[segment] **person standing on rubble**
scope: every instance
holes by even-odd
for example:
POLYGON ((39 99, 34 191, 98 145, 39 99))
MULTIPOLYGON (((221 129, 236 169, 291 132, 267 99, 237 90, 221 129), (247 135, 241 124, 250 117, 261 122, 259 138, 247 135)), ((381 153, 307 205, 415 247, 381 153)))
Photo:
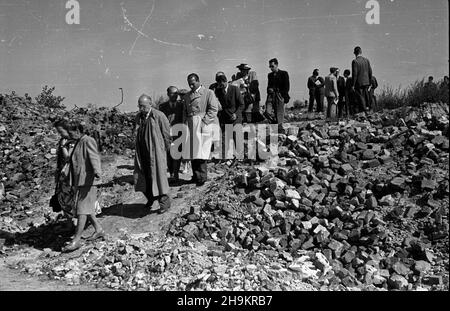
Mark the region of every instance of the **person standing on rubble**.
POLYGON ((255 71, 251 71, 251 67, 243 63, 235 67, 239 69, 239 72, 233 75, 232 78, 233 83, 241 88, 244 99, 245 105, 245 111, 243 117, 243 122, 250 123, 254 123, 261 122, 264 118, 261 113, 261 109, 260 105, 261 99, 259 87, 259 82, 255 71))
POLYGON ((425 98, 426 102, 430 103, 434 103, 436 100, 437 86, 434 80, 433 76, 429 76, 428 80, 429 81, 424 84, 425 94, 425 98))
POLYGON ((75 208, 77 220, 77 224, 76 233, 71 242, 62 249, 62 252, 71 252, 81 247, 81 238, 88 218, 94 227, 95 233, 87 241, 92 241, 104 238, 105 234, 96 217, 97 186, 96 185, 100 178, 101 174, 101 161, 97 145, 94 139, 84 134, 82 125, 79 122, 73 121, 68 124, 68 131, 70 138, 76 141, 74 148, 70 157, 70 178, 71 184, 74 189, 75 197, 75 208))
MULTIPOLYGON (((353 77, 349 76, 347 79, 346 83, 345 88, 346 93, 345 94, 347 106, 348 111, 350 116, 354 115, 357 111, 357 107, 355 96, 356 98, 355 93, 352 87, 353 87, 353 77)), ((350 75, 350 70, 349 73, 350 75)))
POLYGON ((144 193, 148 201, 145 207, 150 208, 157 199, 161 208, 158 211, 159 215, 169 210, 171 203, 168 194, 170 190, 167 174, 167 153, 170 149, 171 144, 170 129, 169 121, 164 113, 152 107, 152 99, 147 95, 143 94, 138 101, 139 112, 136 118, 136 126, 137 130, 136 137, 136 154, 134 164, 134 177, 135 191, 144 193))
POLYGON ((222 111, 219 112, 219 120, 221 127, 226 124, 237 124, 242 123, 243 119, 243 111, 245 107, 244 99, 238 87, 232 84, 228 84, 226 76, 219 76, 217 80, 218 85, 215 91, 215 94, 220 103, 222 107, 222 111))
POLYGON ((343 119, 344 115, 348 118, 349 116, 349 110, 347 98, 348 99, 346 86, 349 79, 350 74, 350 70, 346 69, 347 70, 344 70, 343 76, 338 76, 337 84, 338 88, 339 97, 338 108, 338 117, 343 119))
POLYGON ((239 88, 232 84, 228 84, 226 76, 220 76, 217 80, 218 86, 215 91, 215 94, 219 101, 222 107, 222 111, 220 111, 218 115, 221 129, 222 131, 222 142, 224 142, 226 147, 224 148, 222 143, 222 155, 224 151, 232 150, 235 148, 229 149, 231 147, 231 143, 237 139, 233 130, 233 140, 225 141, 225 134, 227 129, 225 125, 231 125, 242 124, 244 119, 243 112, 245 108, 244 98, 239 88))
MULTIPOLYGON (((168 118, 171 129, 174 125, 183 123, 183 112, 184 106, 183 102, 179 100, 178 88, 174 86, 170 86, 167 90, 167 95, 169 100, 163 103, 159 106, 159 110, 168 118)), ((171 181, 175 182, 179 182, 179 172, 181 163, 181 159, 173 159, 171 155, 169 150, 167 153, 167 160, 170 177, 171 181)), ((171 133, 172 142, 179 138, 181 134, 175 133, 171 133)))
POLYGON ((284 122, 285 106, 289 103, 290 99, 289 93, 290 89, 290 84, 289 75, 287 71, 280 70, 278 67, 279 64, 277 58, 272 58, 274 59, 269 60, 269 67, 271 71, 268 75, 268 84, 267 89, 268 99, 266 107, 266 116, 268 116, 271 123, 280 125, 284 122))
POLYGON ((191 160, 193 175, 191 181, 201 187, 207 180, 207 162, 210 158, 215 127, 218 123, 217 115, 219 110, 219 102, 213 91, 204 87, 200 82, 200 78, 196 73, 192 73, 186 78, 191 91, 185 95, 184 100, 185 104, 183 116, 184 123, 188 125, 187 146, 183 153, 183 158, 188 158, 191 160))
POLYGON ((339 69, 331 66, 329 75, 325 77, 325 93, 327 100, 327 111, 326 116, 333 121, 336 117, 337 106, 339 98, 339 95, 337 81, 337 76, 339 72, 339 69))
POLYGON ((445 75, 442 81, 439 85, 439 98, 442 102, 447 103, 449 103, 449 77, 445 75))
POLYGON ((352 89, 355 93, 356 98, 361 112, 366 112, 369 110, 370 100, 370 95, 368 90, 371 84, 372 78, 372 68, 369 60, 362 56, 362 48, 358 46, 354 48, 354 52, 355 58, 352 62, 352 80, 353 82, 352 89))
MULTIPOLYGON (((212 83, 209 87, 210 90, 215 91, 218 85, 218 84, 219 83, 216 82, 212 83)), ((221 71, 220 71, 216 73, 215 77, 215 81, 217 81, 218 77, 223 76, 225 76, 225 73, 221 71)))
POLYGON ((369 91, 370 97, 370 104, 369 108, 373 111, 376 111, 377 109, 377 100, 375 95, 375 91, 378 87, 378 83, 376 77, 372 75, 372 77, 369 91))
POLYGON ((308 78, 307 86, 309 91, 309 100, 308 113, 312 113, 314 109, 314 102, 316 102, 316 112, 323 112, 324 99, 325 95, 324 80, 323 78, 319 76, 319 69, 314 69, 312 76, 308 78))

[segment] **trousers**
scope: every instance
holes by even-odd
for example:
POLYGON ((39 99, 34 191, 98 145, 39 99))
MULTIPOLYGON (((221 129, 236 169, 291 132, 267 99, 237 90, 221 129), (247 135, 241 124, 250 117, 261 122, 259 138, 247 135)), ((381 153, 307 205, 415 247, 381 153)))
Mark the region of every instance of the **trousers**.
POLYGON ((197 159, 195 159, 191 161, 193 174, 193 179, 198 182, 206 182, 207 180, 207 160, 197 159))
POLYGON ((369 106, 371 101, 370 96, 368 89, 369 86, 358 86, 356 87, 355 88, 355 95, 357 104, 360 112, 366 111, 369 106))

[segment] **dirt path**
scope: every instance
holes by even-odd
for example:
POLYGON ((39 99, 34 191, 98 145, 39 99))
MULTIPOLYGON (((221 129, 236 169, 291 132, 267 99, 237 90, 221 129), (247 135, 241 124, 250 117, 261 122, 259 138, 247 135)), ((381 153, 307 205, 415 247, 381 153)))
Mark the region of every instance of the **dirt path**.
MULTIPOLYGON (((102 226, 107 234, 107 239, 114 240, 125 231, 131 234, 152 233, 152 235, 164 235, 166 226, 176 217, 189 211, 191 201, 199 197, 206 186, 200 187, 187 184, 172 186, 170 195, 172 202, 171 210, 161 215, 154 212, 160 209, 156 201, 151 210, 145 207, 147 201, 143 194, 135 192, 132 185, 133 159, 123 156, 107 156, 102 159, 103 179, 104 184, 111 184, 113 188, 102 188, 100 192, 105 201, 114 200, 115 204, 103 206, 103 212, 99 217, 102 226)), ((90 291, 98 289, 93 286, 84 285, 80 286, 71 286, 59 281, 52 281, 42 277, 31 276, 8 267, 23 259, 21 254, 27 253, 26 260, 37 260, 42 251, 28 246, 18 254, 12 254, 8 257, 0 260, 0 291, 56 291, 90 291)), ((183 174, 179 177, 186 182, 191 178, 191 174, 183 174)), ((92 235, 94 229, 90 226, 85 232, 84 237, 92 235)), ((212 173, 209 177, 210 181, 220 175, 212 173)))
MULTIPOLYGON (((177 216, 188 212, 192 201, 199 197, 206 186, 198 187, 192 184, 186 184, 187 180, 191 179, 191 174, 180 174, 180 178, 183 182, 181 185, 171 186, 171 191, 169 195, 171 199, 171 207, 169 211, 161 215, 156 213, 159 208, 158 201, 153 204, 152 210, 148 210, 144 205, 148 202, 142 193, 136 193, 133 189, 131 184, 133 171, 133 159, 119 156, 104 164, 104 178, 106 181, 117 180, 126 185, 126 191, 123 192, 119 203, 110 206, 103 209, 103 213, 100 217, 101 223, 107 234, 111 237, 115 237, 125 230, 131 234, 147 233, 158 234, 165 234, 164 228, 177 216)), ((221 175, 210 173, 208 177, 211 180, 221 175)))
MULTIPOLYGON (((55 281, 49 280, 45 277, 41 278, 28 275, 12 269, 8 268, 3 260, 0 260, 0 291, 94 291, 99 289, 92 286, 83 285, 75 286, 69 286, 61 281, 55 281)), ((101 290, 106 290, 102 288, 101 290)))

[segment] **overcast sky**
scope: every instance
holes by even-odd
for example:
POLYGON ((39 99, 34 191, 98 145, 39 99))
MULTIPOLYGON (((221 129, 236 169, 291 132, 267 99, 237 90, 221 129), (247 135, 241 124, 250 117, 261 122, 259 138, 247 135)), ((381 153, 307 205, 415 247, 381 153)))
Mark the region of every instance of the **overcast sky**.
POLYGON ((88 103, 104 106, 112 106, 120 102, 119 86, 125 90, 125 103, 121 109, 135 111, 138 96, 145 92, 152 96, 163 94, 169 84, 187 88, 186 75, 196 71, 205 85, 212 83, 216 71, 223 70, 229 78, 236 70, 235 66, 242 62, 247 63, 257 72, 262 89, 266 89, 269 58, 278 57, 281 67, 290 73, 292 100, 306 98, 306 80, 316 66, 324 76, 332 65, 342 69, 350 68, 354 46, 360 45, 371 62, 380 85, 405 86, 417 79, 430 75, 440 78, 448 74, 449 58, 448 23, 448 0, 380 0, 380 25, 368 25, 365 20, 367 0, 154 0, 80 0, 81 12, 80 25, 66 25, 66 0, 0 0, 0 93, 15 90, 20 94, 27 92, 34 97, 45 84, 56 86, 56 93, 66 97, 66 105, 84 106, 88 103))

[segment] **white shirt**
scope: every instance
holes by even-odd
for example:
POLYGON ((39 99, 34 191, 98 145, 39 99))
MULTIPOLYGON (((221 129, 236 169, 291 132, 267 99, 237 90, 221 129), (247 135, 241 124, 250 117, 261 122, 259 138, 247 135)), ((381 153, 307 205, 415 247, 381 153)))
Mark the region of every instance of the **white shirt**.
POLYGON ((197 88, 194 92, 194 93, 198 93, 202 86, 201 84, 199 87, 200 88, 197 88))

